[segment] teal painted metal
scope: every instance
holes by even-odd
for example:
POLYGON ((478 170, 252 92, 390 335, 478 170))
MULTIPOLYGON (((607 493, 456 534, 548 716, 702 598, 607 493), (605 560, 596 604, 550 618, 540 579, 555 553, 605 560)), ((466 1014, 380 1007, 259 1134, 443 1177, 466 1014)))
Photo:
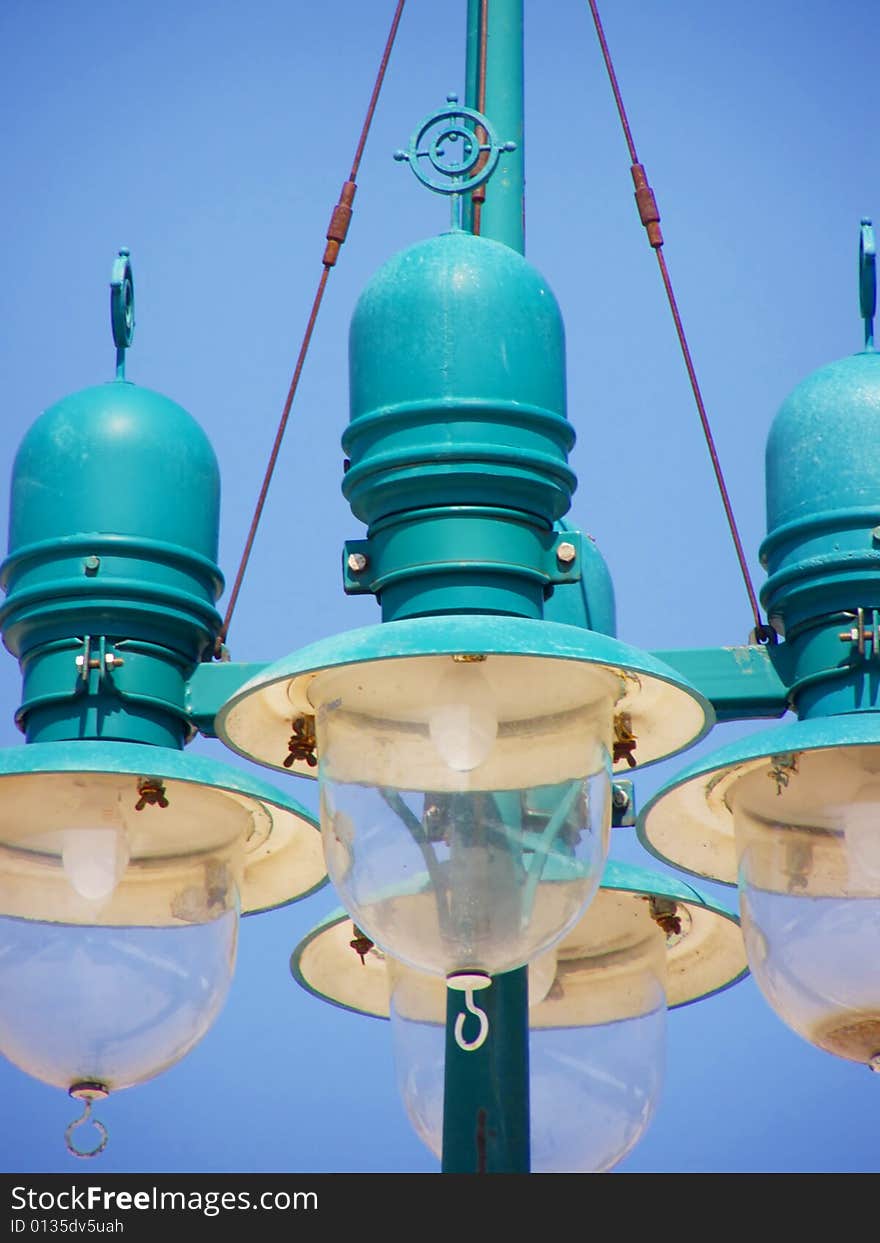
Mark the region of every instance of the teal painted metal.
POLYGON ((554 525, 558 533, 557 550, 562 543, 571 543, 576 553, 570 567, 579 567, 576 578, 555 582, 547 592, 543 613, 545 620, 584 628, 610 636, 616 636, 616 607, 613 583, 607 564, 592 537, 578 530, 566 520, 558 520, 554 525))
MULTIPOLYGON (((523 58, 521 53, 523 32, 523 0, 493 0, 488 6, 486 85, 486 111, 496 131, 514 144, 514 150, 502 163, 486 192, 486 198, 481 210, 481 234, 503 243, 520 253, 525 250, 524 193, 523 58)), ((466 104, 478 107, 478 70, 481 11, 480 0, 468 0, 466 83, 466 104)), ((472 229, 473 207, 469 195, 464 202, 463 223, 465 228, 472 229)))
POLYGON ((633 674, 657 679, 681 689, 696 700, 707 716, 700 738, 710 727, 714 717, 709 701, 680 674, 650 654, 630 647, 613 637, 570 625, 519 617, 471 615, 454 616, 441 615, 407 619, 360 628, 320 640, 269 665, 227 700, 217 717, 217 731, 234 749, 236 744, 223 733, 224 719, 237 702, 275 683, 325 669, 399 658, 477 652, 488 655, 517 655, 576 661, 624 669, 633 674))
MULTIPOLYGON (((476 1005, 488 1016, 489 1036, 478 1050, 463 1050, 456 1040, 455 1025, 463 1006, 461 994, 448 988, 445 1055, 442 1172, 457 1174, 492 1173, 528 1173, 530 1168, 529 1045, 528 1032, 528 975, 526 967, 494 977, 491 984, 474 995, 476 1005)), ((468 1016, 462 1033, 465 1040, 474 1038, 467 1024, 475 1021, 468 1016)))
POLYGON ((185 701, 187 716, 193 728, 205 737, 216 737, 215 718, 226 701, 234 695, 248 682, 260 676, 268 666, 267 662, 242 662, 220 661, 200 663, 187 681, 185 701))
POLYGON ((874 350, 874 320, 876 312, 877 291, 876 284, 876 244, 871 220, 866 218, 861 220, 859 262, 860 296, 860 309, 865 327, 865 351, 874 350))
POLYGON ((356 307, 350 333, 351 421, 342 442, 350 463, 342 488, 356 516, 368 524, 367 545, 372 578, 383 584, 379 597, 386 621, 438 610, 437 592, 457 577, 455 598, 444 606, 457 611, 500 612, 540 617, 546 584, 546 558, 553 522, 567 512, 577 480, 566 462, 575 434, 566 417, 563 325, 557 302, 541 275, 508 247, 463 233, 449 233, 417 244, 392 258, 368 284, 356 307), (489 573, 485 564, 486 518, 493 513, 499 551, 509 562, 489 573))
POLYGON ((125 380, 125 355, 132 342, 135 324, 135 311, 133 277, 129 248, 121 248, 114 264, 110 285, 111 291, 111 325, 113 338, 117 349, 116 376, 118 380, 125 380))
POLYGON ((782 717, 789 707, 788 671, 788 652, 785 645, 769 647, 746 645, 722 648, 663 651, 652 653, 656 658, 677 671, 700 690, 713 706, 717 721, 772 718, 782 717))
MULTIPOLYGON (((448 994, 442 1167, 445 1172, 478 1172, 484 1169, 502 1172, 528 1172, 530 1168, 530 1118, 528 1058, 528 978, 526 966, 493 981, 484 1005, 490 1016, 490 1037, 470 1064, 454 1038, 455 1011, 461 1000, 448 994)), ((499 171, 494 186, 486 188, 481 221, 481 236, 510 247, 520 256, 524 252, 523 73, 523 0, 497 0, 487 8, 490 26, 486 33, 486 110, 514 148, 499 171)), ((564 403, 565 366, 563 324, 557 309, 551 343, 558 354, 541 378, 557 399, 547 407, 565 417, 565 407, 556 395, 561 380, 564 403)), ((469 92, 475 89, 474 65, 476 0, 469 0, 466 74, 469 92)), ((570 504, 571 489, 564 507, 542 513, 552 521, 562 519, 570 504)), ((537 364, 541 356, 534 339, 525 357, 537 364)), ((469 195, 462 205, 473 210, 469 195)), ((477 103, 474 93, 465 102, 477 103)), ((515 389, 511 400, 519 400, 515 389)))
POLYGON ((860 309, 866 324, 866 350, 816 370, 789 395, 776 416, 769 435, 766 454, 767 536, 761 547, 761 560, 769 575, 760 597, 771 619, 785 635, 790 665, 790 698, 801 718, 880 709, 880 634, 871 618, 880 607, 880 355, 873 351, 872 328, 875 298, 872 232, 863 221, 860 237, 860 309))
MULTIPOLYGON (((212 649, 221 623, 214 605, 224 583, 216 562, 219 512, 219 472, 213 448, 193 417, 167 397, 122 380, 79 391, 46 410, 29 429, 18 450, 12 475, 8 556, 0 569, 0 582, 8 594, 0 616, 4 644, 19 660, 23 675, 23 695, 17 718, 29 741, 58 741, 68 738, 102 738, 180 747, 191 730, 185 706, 186 679, 212 649)), ((130 344, 134 320, 130 262, 124 250, 115 264, 111 298, 112 331, 119 353, 130 344)))
POLYGON ((462 195, 485 183, 496 170, 500 156, 515 149, 514 143, 500 139, 488 119, 472 107, 458 105, 458 95, 449 94, 446 106, 430 114, 413 134, 408 149, 396 152, 394 159, 407 163, 421 183, 434 192, 450 195, 462 195))
POLYGON ((348 594, 375 594, 390 608, 396 593, 404 593, 410 601, 416 580, 425 579, 419 584, 418 613, 461 613, 474 609, 473 583, 478 577, 484 583, 480 597, 481 613, 509 613, 513 604, 521 603, 523 579, 535 584, 537 596, 546 596, 555 584, 575 582, 581 577, 581 562, 576 555, 568 562, 558 556, 561 545, 573 542, 553 529, 542 531, 526 526, 517 511, 474 505, 408 511, 406 522, 397 514, 372 525, 368 540, 346 542, 343 554, 344 587, 348 594), (423 564, 425 549, 434 550, 433 558, 427 565, 423 564), (467 561, 459 555, 463 547, 467 548, 467 561))

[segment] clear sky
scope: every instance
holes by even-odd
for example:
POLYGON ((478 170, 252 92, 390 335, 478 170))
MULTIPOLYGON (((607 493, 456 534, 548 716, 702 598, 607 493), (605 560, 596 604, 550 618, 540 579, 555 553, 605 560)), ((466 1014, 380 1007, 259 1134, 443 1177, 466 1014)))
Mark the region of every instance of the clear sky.
MULTIPOLYGON (((0 189, 3 205, 0 358, 3 409, 2 478, 29 423, 60 396, 113 377, 107 286, 117 247, 132 248, 138 323, 127 375, 185 405, 211 436, 223 473, 221 565, 232 580, 319 273, 326 223, 348 169, 394 5, 391 0, 278 0, 71 4, 58 0, 4 0, 0 7, 0 189)), ((606 0, 602 13, 640 152, 660 201, 667 255, 755 580, 764 528, 763 449, 771 418, 788 391, 814 368, 861 348, 856 269, 859 219, 880 209, 871 109, 877 57, 863 5, 799 0, 708 5, 700 0, 606 0)), ((635 214, 627 157, 585 0, 527 0, 527 253, 557 294, 567 323, 569 414, 579 438, 571 460, 580 480, 570 518, 595 537, 615 576, 620 638, 646 650, 744 643, 752 624, 653 258, 635 214)), ((62 1131, 77 1110, 66 1097, 0 1060, 2 1171, 434 1172, 439 1165, 411 1132, 395 1090, 389 1025, 326 1006, 292 984, 287 961, 296 942, 337 903, 328 888, 297 905, 244 921, 231 997, 212 1031, 180 1065, 102 1106, 111 1139, 106 1153, 86 1167, 65 1155, 62 1131)), ((343 596, 339 571, 342 540, 363 534, 340 494, 349 314, 366 279, 394 251, 446 228, 448 206, 391 159, 423 117, 463 85, 465 4, 409 0, 361 171, 353 228, 329 289, 229 639, 233 660, 272 660, 319 637, 379 620, 373 600, 343 596)), ((878 1076, 817 1051, 783 1027, 748 980, 726 993, 670 1014, 667 1080, 657 1118, 619 1171, 877 1171, 878 1076)), ((0 744, 14 745, 20 675, 10 655, 0 665, 0 744)), ((614 856, 649 865, 629 829, 614 832, 614 856)), ((676 765, 649 768, 636 782, 642 803, 676 765)), ((198 740, 198 751, 243 765, 217 741, 198 740)), ((719 727, 700 750, 719 745, 747 727, 719 727)), ((315 786, 295 781, 294 795, 314 810, 315 786)), ((161 505, 162 463, 144 463, 155 475, 156 503, 161 505)), ((703 886, 732 904, 732 891, 703 886)))

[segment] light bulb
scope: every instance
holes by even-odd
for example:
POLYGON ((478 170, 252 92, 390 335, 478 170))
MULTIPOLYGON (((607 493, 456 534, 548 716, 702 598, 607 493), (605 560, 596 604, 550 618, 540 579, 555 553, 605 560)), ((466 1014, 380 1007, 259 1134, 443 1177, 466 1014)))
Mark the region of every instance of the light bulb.
POLYGON ((490 755, 498 734, 498 720, 494 696, 479 662, 455 661, 443 675, 432 693, 428 719, 430 738, 445 763, 456 772, 469 772, 481 765, 490 755))
POLYGON ((80 896, 90 901, 103 902, 112 896, 129 862, 130 852, 125 833, 119 827, 66 829, 62 831, 62 865, 66 878, 80 896))
POLYGON ((801 752, 795 756, 771 757, 770 766, 749 771, 734 784, 728 798, 733 811, 739 866, 740 914, 750 968, 767 1002, 788 1026, 819 1049, 880 1071, 880 976, 870 967, 880 953, 880 813, 880 748, 866 746, 801 752))

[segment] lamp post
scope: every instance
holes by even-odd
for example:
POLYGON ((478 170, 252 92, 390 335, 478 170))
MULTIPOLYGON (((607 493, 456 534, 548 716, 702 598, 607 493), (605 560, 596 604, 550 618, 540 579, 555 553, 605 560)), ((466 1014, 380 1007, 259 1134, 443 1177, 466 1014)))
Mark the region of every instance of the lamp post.
MULTIPOLYGON (((278 617, 268 619, 269 633, 275 630, 279 632, 282 628, 281 612, 287 613, 283 624, 290 626, 290 608, 281 605, 281 595, 280 590, 275 597, 279 602, 278 617)), ((286 538, 289 539, 291 545, 298 545, 306 543, 309 537, 313 538, 312 533, 303 529, 305 524, 301 522, 297 524, 293 522, 294 530, 287 532, 286 538)), ((257 649, 262 656, 266 650, 275 651, 282 650, 286 647, 291 646, 289 642, 269 640, 265 645, 259 644, 257 649)), ((339 630, 351 624, 350 619, 356 615, 356 610, 360 607, 359 602, 349 602, 351 611, 340 618, 339 630)), ((659 648, 670 648, 674 642, 679 642, 678 638, 666 641, 661 638, 658 642, 652 641, 652 645, 659 648)), ((304 641, 311 636, 304 624, 297 632, 300 638, 304 641)), ((163 384, 163 386, 176 394, 181 390, 175 385, 163 384)), ((394 142, 399 145, 401 140, 399 133, 395 133, 394 142)), ((65 381, 62 387, 66 389, 72 386, 65 381)), ((362 611, 362 616, 367 620, 367 614, 362 611)), ((328 579, 333 576, 328 571, 328 579)), ((288 550, 292 559, 292 550, 288 550)), ((723 640, 719 635, 718 642, 723 640)), ((374 262, 367 266, 375 266, 374 262)), ((189 400, 187 404, 193 404, 189 400)), ((272 591, 269 598, 272 598, 272 591)), ((393 172, 388 176, 393 176, 393 172)), ((297 619, 298 624, 301 619, 297 619)))

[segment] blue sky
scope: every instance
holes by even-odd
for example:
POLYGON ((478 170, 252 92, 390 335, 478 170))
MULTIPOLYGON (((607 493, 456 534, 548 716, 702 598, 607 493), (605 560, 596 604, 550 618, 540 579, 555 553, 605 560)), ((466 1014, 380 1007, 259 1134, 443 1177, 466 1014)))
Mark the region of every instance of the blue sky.
MULTIPOLYGON (((7 0, 0 7, 0 109, 5 120, 0 179, 5 219, 0 307, 0 375, 5 427, 0 478, 31 420, 61 396, 113 376, 106 289, 117 247, 132 248, 138 324, 127 375, 185 405, 211 436, 223 473, 221 565, 232 580, 319 273, 325 226, 349 166, 394 4, 389 0, 340 0, 332 6, 273 0, 131 6, 7 0)), ((814 368, 861 348, 856 271, 859 219, 880 209, 867 91, 877 69, 862 5, 789 0, 711 6, 695 0, 606 0, 602 13, 640 152, 660 201, 669 263, 755 581, 764 526, 763 451, 770 420, 787 392, 814 368)), ((595 537, 615 577, 620 638, 648 650, 744 643, 752 624, 657 272, 634 211, 627 159, 585 0, 527 1, 527 254, 552 285, 567 320, 569 415, 579 438, 571 459, 580 481, 570 518, 595 537)), ((288 977, 288 955, 302 935, 337 903, 328 889, 294 906, 244 921, 231 997, 214 1028, 180 1065, 102 1106, 111 1144, 86 1171, 435 1171, 438 1164, 410 1130, 395 1090, 388 1024, 339 1012, 300 991, 288 977)), ((445 6, 409 0, 363 164, 351 234, 329 289, 229 639, 234 660, 271 660, 316 638, 379 619, 374 601, 342 595, 340 545, 362 533, 339 492, 346 407, 347 323, 360 288, 392 252, 447 227, 447 206, 391 159, 420 121, 463 83, 464 0, 445 6)), ((751 982, 670 1015, 667 1081, 656 1120, 620 1171, 876 1171, 876 1078, 815 1050, 782 1026, 751 982)), ((84 1171, 63 1149, 63 1129, 75 1111, 67 1097, 0 1061, 2 1171, 84 1171)), ((18 668, 8 654, 0 669, 0 744, 17 744, 18 668)), ((646 864, 630 829, 613 835, 614 856, 646 864)), ((638 775, 637 796, 644 802, 675 764, 638 775)), ((197 741, 200 752, 243 765, 218 742, 197 741)), ((718 727, 702 751, 751 727, 718 727)), ((292 792, 314 809, 316 789, 303 781, 292 792)))

